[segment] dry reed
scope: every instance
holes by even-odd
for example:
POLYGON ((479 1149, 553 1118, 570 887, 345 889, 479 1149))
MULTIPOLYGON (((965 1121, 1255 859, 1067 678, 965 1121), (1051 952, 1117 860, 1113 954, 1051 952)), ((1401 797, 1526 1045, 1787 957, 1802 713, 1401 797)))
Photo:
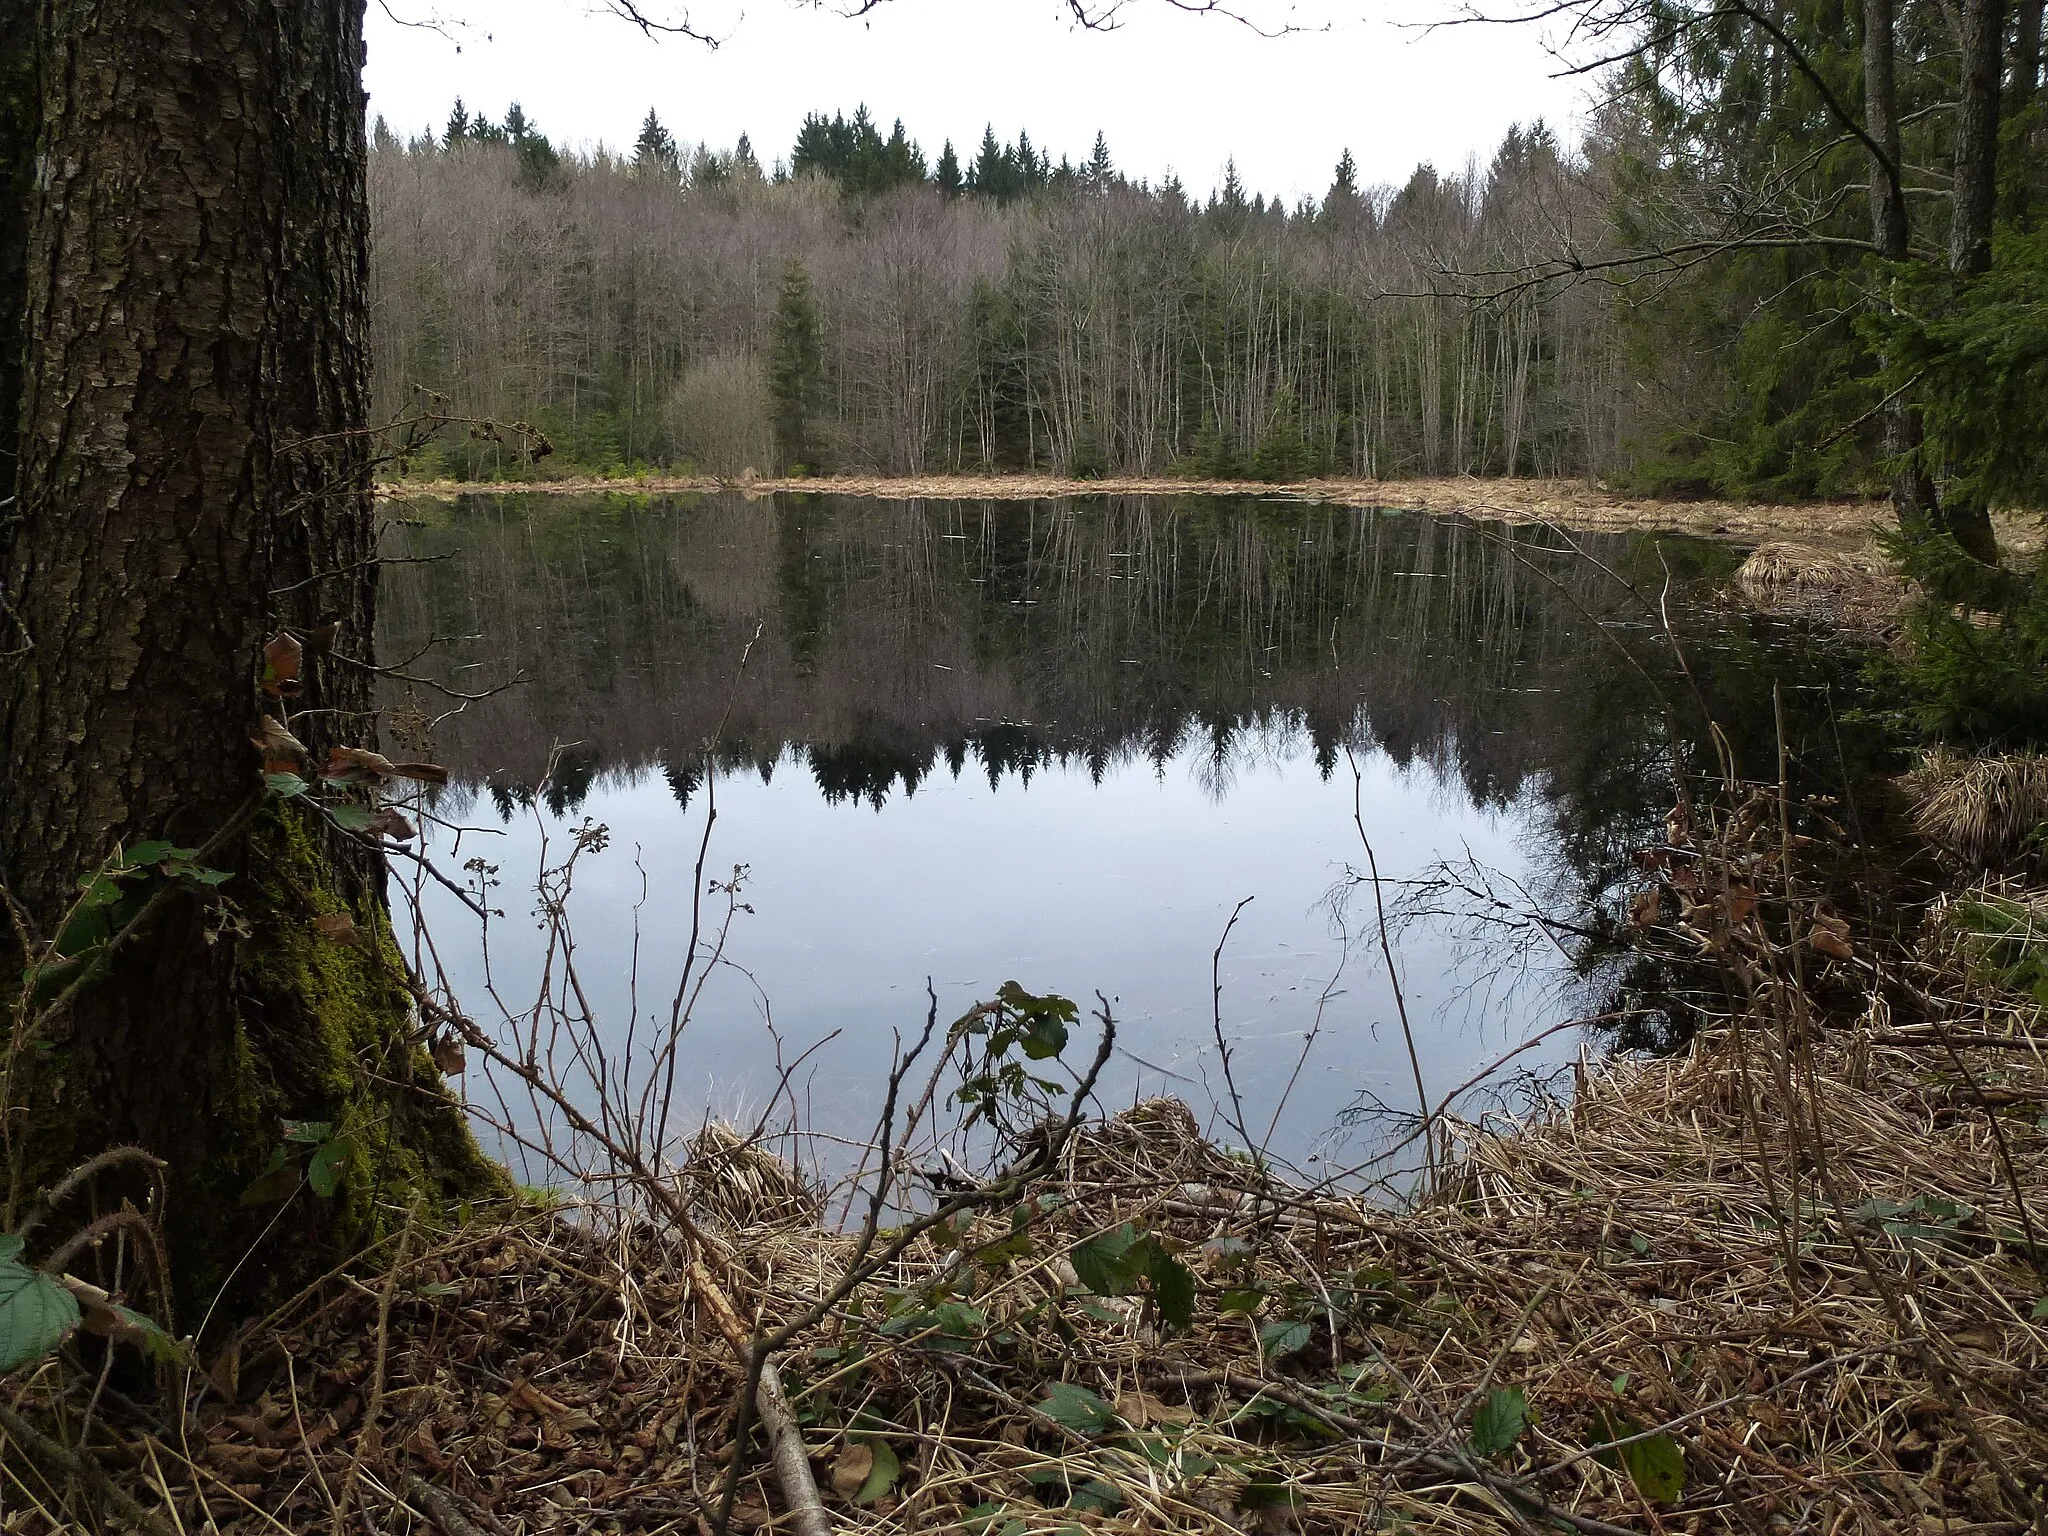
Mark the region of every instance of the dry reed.
POLYGON ((2008 863, 2030 847, 2048 817, 2048 759, 2030 751, 1982 757, 1934 749, 1898 781, 1911 803, 1913 826, 1930 844, 1977 868, 1995 868, 2008 863))
MULTIPOLYGON (((1813 1042, 1812 1089, 1785 1103, 1756 1041, 1726 1033, 1673 1060, 1593 1066, 1570 1108, 1510 1131, 1460 1126, 1439 1191, 1409 1210, 1274 1183, 1202 1140, 1183 1105, 1150 1103, 1075 1138, 1020 1251, 965 1252, 1012 1237, 1009 1212, 906 1252, 882 1295, 854 1301, 785 1361, 785 1377, 837 1516, 848 1529, 1478 1531, 1538 1528, 1559 1515, 1591 1531, 2021 1531, 2026 1518, 1970 1445, 1960 1415, 2019 1469, 2048 1468, 2048 1426, 2032 1393, 2048 1373, 2041 1277, 2019 1262, 2020 1193, 2048 1212, 2048 1061, 2021 1012, 1986 1012, 1967 1079, 1881 1013, 1813 1042), (1126 1223, 1160 1235, 1200 1277, 1193 1328, 1167 1329, 1144 1298, 1084 1294, 1071 1249, 1126 1223), (1653 1503, 1619 1453, 1585 1454, 1633 1426, 1668 1433, 1683 1459, 1683 1494, 1653 1503), (1469 1444, 1477 1403, 1507 1388, 1525 1393, 1532 1421, 1510 1450, 1483 1455, 1469 1444), (1816 1133, 1826 1143, 1839 1205, 1795 1169, 1816 1133), (1912 1322, 1904 1332, 1857 1255, 1875 1249, 1912 1322), (2003 1175, 1986 1114, 2003 1114, 2021 1174, 2017 1190, 2003 1175), (1954 1373, 1948 1396, 1929 1380, 1916 1352, 1934 1346, 1954 1373)), ((740 1370, 696 1308, 678 1242, 641 1224, 601 1237, 566 1213, 527 1213, 448 1234, 372 1284, 349 1281, 242 1344, 239 1382, 205 1400, 185 1430, 135 1425, 107 1456, 142 1500, 168 1498, 184 1530, 312 1531, 363 1442, 372 1362, 386 1359, 381 1430, 355 1494, 368 1530, 462 1535, 425 1500, 486 1531, 700 1531, 724 1460, 740 1370)), ((799 1213, 729 1229, 725 1284, 772 1324, 830 1286, 851 1242, 799 1213)), ((734 1519, 742 1530, 773 1525, 773 1489, 750 1474, 734 1519)))
POLYGON ((1914 588, 1893 569, 1882 553, 1872 549, 1826 550, 1779 540, 1758 545, 1739 568, 1734 579, 1735 589, 1755 607, 1776 615, 1814 618, 1836 628, 1865 633, 1881 633, 1895 629, 1914 588))

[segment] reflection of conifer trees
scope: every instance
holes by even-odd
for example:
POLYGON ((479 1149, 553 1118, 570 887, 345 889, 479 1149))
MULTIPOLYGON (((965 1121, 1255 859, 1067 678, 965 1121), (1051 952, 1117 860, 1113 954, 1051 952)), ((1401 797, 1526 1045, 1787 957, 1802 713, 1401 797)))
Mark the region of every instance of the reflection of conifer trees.
POLYGON ((702 782, 703 770, 701 762, 697 757, 666 758, 662 763, 662 772, 680 808, 687 809, 694 794, 702 782))
MULTIPOLYGON (((1503 806, 1532 791, 1546 801, 1566 865, 1589 891, 1606 886, 1666 805, 1673 750, 1690 750, 1667 731, 1665 699, 1614 647, 1626 643, 1653 672, 1669 671, 1661 639, 1611 579, 1540 529, 1488 530, 1445 519, 1289 505, 1103 498, 1068 504, 872 503, 809 495, 765 505, 734 497, 663 501, 473 498, 408 536, 417 553, 460 550, 460 559, 387 572, 385 647, 407 655, 434 634, 481 636, 434 653, 466 685, 522 668, 532 680, 448 719, 439 750, 463 778, 485 779, 501 815, 531 796, 553 743, 571 741, 546 794, 551 808, 573 808, 603 776, 660 765, 679 804, 699 789, 699 754, 726 712, 721 768, 763 776, 793 753, 829 799, 880 805, 940 769, 1022 781, 1047 764, 1076 764, 1098 780, 1120 761, 1167 762, 1196 746, 1219 793, 1242 755, 1305 734, 1320 773, 1339 772, 1345 746, 1372 746, 1441 775, 1479 804, 1503 806), (766 625, 736 693, 733 670, 757 623, 766 625)), ((1671 566, 1697 677, 1736 743, 1769 739, 1769 676, 1824 678, 1826 662, 1794 654, 1764 668, 1754 627, 1684 594, 1731 557, 1709 547, 1608 538, 1586 540, 1601 562, 1655 589, 1671 566)))

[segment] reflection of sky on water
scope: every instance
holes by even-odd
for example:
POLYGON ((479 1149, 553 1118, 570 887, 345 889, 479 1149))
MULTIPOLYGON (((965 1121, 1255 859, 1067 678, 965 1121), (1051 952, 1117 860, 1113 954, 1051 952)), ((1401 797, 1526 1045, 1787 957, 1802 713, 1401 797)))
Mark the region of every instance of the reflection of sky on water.
MULTIPOLYGON (((794 1081, 800 1120, 816 1131, 863 1137, 878 1110, 892 1030, 912 1036, 924 1020, 929 975, 945 1022, 1013 978, 1031 990, 1111 1000, 1122 1049, 1101 1091, 1110 1108, 1141 1094, 1175 1093, 1227 1137, 1215 1107, 1225 1098, 1213 1037, 1210 958, 1234 906, 1251 896, 1224 951, 1222 1011, 1248 1127, 1261 1136, 1280 1110, 1272 1152, 1310 1168, 1341 1166, 1374 1150, 1380 1131, 1340 1132, 1338 1115, 1365 1093, 1405 1111, 1415 1099, 1411 1072, 1366 899, 1351 901, 1349 952, 1327 897, 1361 859, 1348 765, 1322 778, 1304 732, 1272 728, 1245 736, 1220 773, 1206 743, 1185 744, 1161 768, 1137 753, 1112 763, 1097 784, 1079 762, 991 785, 972 763, 956 777, 940 771, 881 806, 827 801, 803 763, 786 757, 767 783, 750 773, 721 779, 708 875, 748 870, 724 969, 708 987, 683 1056, 691 1125, 704 1110, 744 1121, 759 1113, 776 1080, 772 1018, 785 1060, 837 1030, 794 1081), (1303 1042, 1321 1011, 1321 1033, 1303 1062, 1303 1042)), ((585 815, 610 827, 610 848, 580 865, 571 910, 582 977, 594 1011, 619 1033, 631 1008, 637 903, 641 1017, 665 1010, 688 931, 691 872, 704 822, 701 793, 683 810, 658 771, 602 774, 578 813, 546 819, 557 846, 585 815)), ((1537 1027, 1559 1017, 1554 972, 1534 974, 1483 1009, 1460 989, 1473 959, 1451 934, 1421 926, 1403 933, 1398 954, 1427 1086, 1438 1096, 1537 1027)), ((1467 852, 1515 877, 1530 878, 1523 810, 1485 811, 1420 764, 1403 771, 1377 752, 1362 759, 1364 819, 1389 882, 1467 852)), ((500 996, 530 999, 535 982, 528 895, 540 840, 532 814, 519 812, 501 834, 435 835, 438 857, 451 866, 479 852, 501 868, 494 956, 500 996)), ((459 996, 483 1001, 480 951, 444 936, 476 931, 454 900, 428 886, 425 903, 459 996)), ((1577 1047, 1559 1035, 1516 1065, 1555 1065, 1577 1047)), ((487 798, 472 819, 498 827, 487 798)), ((1085 1063, 1090 1046, 1077 1039, 1068 1056, 1085 1063)))

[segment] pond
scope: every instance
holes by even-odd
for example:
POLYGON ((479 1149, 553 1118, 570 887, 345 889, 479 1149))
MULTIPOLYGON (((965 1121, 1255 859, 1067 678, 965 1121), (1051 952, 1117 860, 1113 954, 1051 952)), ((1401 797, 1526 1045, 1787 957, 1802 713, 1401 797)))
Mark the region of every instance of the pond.
MULTIPOLYGON (((1782 684, 1801 770, 1844 780, 1842 717, 1855 660, 1730 604, 1722 594, 1740 551, 1674 536, 1597 536, 1281 500, 1110 497, 1033 503, 889 502, 828 496, 573 497, 532 493, 391 506, 379 655, 428 683, 391 683, 399 733, 452 769, 421 846, 455 880, 488 878, 489 940, 460 900, 430 879, 408 881, 447 977, 476 1018, 512 1029, 544 983, 535 872, 590 836, 560 908, 573 926, 579 995, 626 1079, 634 1040, 666 1021, 705 880, 703 942, 723 937, 692 1012, 677 1079, 675 1122, 795 1120, 823 1165, 873 1129, 896 1041, 921 1029, 934 996, 942 1025, 1009 981, 1112 1011, 1119 1043, 1098 1092, 1107 1109, 1160 1093, 1185 1099, 1220 1140, 1254 1142, 1311 1176, 1366 1163, 1395 1136, 1423 1090, 1434 1102, 1560 1020, 1621 1012, 1633 1043, 1659 1033, 1609 943, 1635 849, 1656 839, 1679 773, 1695 771, 1708 713, 1757 770, 1775 758, 1771 687, 1782 684), (1388 903, 1399 997, 1382 951, 1366 842, 1388 903)), ((1553 1033, 1463 1093, 1461 1113, 1514 1106, 1607 1035, 1553 1033)))

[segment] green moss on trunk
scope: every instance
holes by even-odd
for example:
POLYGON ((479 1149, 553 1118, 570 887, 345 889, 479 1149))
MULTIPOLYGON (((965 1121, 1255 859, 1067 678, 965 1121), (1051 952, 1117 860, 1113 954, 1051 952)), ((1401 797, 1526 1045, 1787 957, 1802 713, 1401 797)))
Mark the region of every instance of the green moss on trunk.
MULTIPOLYGON (((307 808, 273 802, 255 818, 217 912, 202 911, 197 897, 180 895, 159 919, 168 939, 234 945, 234 998, 207 1103, 218 1153, 202 1167, 172 1167, 168 1172, 173 1277, 184 1314, 209 1309, 233 1275, 221 1316, 261 1307, 342 1257, 388 1233, 412 1212, 433 1223, 468 1203, 514 1194, 505 1171, 482 1153, 425 1047, 384 903, 307 808), (302 1168, 313 1147, 285 1141, 289 1122, 324 1122, 349 1145, 331 1198, 298 1187, 282 1214, 275 1199, 245 1205, 242 1198, 282 1149, 302 1168), (324 933, 318 919, 346 916, 353 935, 324 933)), ((59 1018, 28 1073, 17 1075, 18 1204, 106 1144, 92 1085, 77 1076, 59 1018)), ((141 1190, 101 1188, 99 1204, 141 1190)), ((108 969, 117 978, 124 957, 115 955, 108 969)))

